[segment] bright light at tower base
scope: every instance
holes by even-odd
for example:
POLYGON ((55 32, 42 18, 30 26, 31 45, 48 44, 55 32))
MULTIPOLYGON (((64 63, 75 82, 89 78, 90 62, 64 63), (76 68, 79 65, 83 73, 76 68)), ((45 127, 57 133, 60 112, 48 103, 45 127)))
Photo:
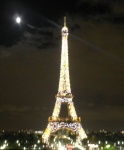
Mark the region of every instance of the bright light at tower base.
POLYGON ((22 18, 18 17, 17 16, 16 21, 19 25, 21 21, 21 19, 22 18))

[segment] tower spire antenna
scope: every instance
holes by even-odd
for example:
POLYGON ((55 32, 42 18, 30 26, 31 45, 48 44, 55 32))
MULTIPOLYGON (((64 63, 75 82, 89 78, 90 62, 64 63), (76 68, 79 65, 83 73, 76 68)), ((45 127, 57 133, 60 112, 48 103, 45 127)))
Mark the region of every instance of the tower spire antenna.
POLYGON ((64 27, 66 27, 66 15, 64 18, 64 27))

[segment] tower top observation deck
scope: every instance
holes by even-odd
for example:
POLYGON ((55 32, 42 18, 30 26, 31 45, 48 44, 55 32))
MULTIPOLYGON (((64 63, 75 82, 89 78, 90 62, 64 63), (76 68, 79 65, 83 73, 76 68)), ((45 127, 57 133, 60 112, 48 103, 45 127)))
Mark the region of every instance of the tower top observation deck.
POLYGON ((66 17, 64 17, 64 27, 62 29, 62 36, 65 35, 67 36, 68 34, 68 28, 66 26, 66 17))

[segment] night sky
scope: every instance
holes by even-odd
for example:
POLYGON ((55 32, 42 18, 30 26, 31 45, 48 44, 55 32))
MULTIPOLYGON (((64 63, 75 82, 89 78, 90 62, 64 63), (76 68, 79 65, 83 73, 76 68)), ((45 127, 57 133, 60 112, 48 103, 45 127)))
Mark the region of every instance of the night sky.
POLYGON ((69 46, 69 56, 70 74, 72 94, 74 95, 74 102, 77 114, 82 117, 82 125, 85 130, 94 130, 105 129, 111 131, 115 131, 124 130, 124 0, 57 0, 38 0, 0 0, 0 119, 0 129, 11 130, 29 129, 36 130, 41 130, 46 128, 48 122, 47 120, 52 114, 55 102, 55 96, 58 92, 58 88, 60 67, 61 41, 61 29, 63 26, 63 19, 65 15, 67 18, 67 26, 69 30, 69 36, 68 40, 69 46), (14 19, 19 15, 22 19, 22 24, 17 24, 14 19))

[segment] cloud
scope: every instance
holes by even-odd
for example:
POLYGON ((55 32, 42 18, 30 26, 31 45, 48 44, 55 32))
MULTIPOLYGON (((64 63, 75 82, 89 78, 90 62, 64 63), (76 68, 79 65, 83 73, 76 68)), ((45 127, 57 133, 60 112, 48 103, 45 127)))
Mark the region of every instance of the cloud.
POLYGON ((28 119, 31 120, 33 115, 35 117, 36 117, 38 113, 40 117, 41 112, 41 108, 37 106, 28 106, 30 105, 26 106, 19 106, 12 104, 14 105, 10 104, 3 104, 1 105, 0 106, 0 112, 1 114, 0 117, 2 114, 4 118, 3 119, 9 118, 8 119, 8 120, 11 119, 16 118, 14 119, 19 118, 22 120, 28 119))
POLYGON ((23 37, 22 42, 27 43, 29 45, 34 46, 32 47, 37 47, 39 49, 45 49, 52 48, 56 46, 58 41, 57 39, 58 35, 58 33, 57 33, 55 28, 49 28, 51 27, 47 28, 44 28, 44 27, 39 29, 34 33, 33 34, 30 32, 25 32, 23 37))
POLYGON ((29 105, 27 106, 18 106, 9 104, 8 106, 8 104, 4 105, 6 104, 1 104, 0 107, 0 112, 4 112, 8 113, 12 114, 11 113, 13 114, 16 113, 18 113, 16 114, 21 113, 19 114, 28 112, 33 111, 39 111, 40 109, 40 108, 35 106, 31 107, 29 105))
POLYGON ((82 20, 86 21, 90 21, 95 22, 102 23, 106 22, 107 23, 122 24, 123 26, 124 22, 124 13, 123 8, 124 2, 122 1, 108 1, 94 0, 96 1, 88 0, 79 0, 75 5, 73 11, 70 9, 67 10, 68 14, 74 16, 78 18, 80 17, 82 20))
MULTIPOLYGON (((123 25, 124 23, 124 12, 122 8, 123 1, 108 1, 94 0, 96 1, 88 0, 77 0, 79 1, 75 1, 71 4, 75 7, 72 10, 72 6, 68 8, 64 7, 66 8, 62 11, 61 8, 57 15, 59 15, 59 20, 57 17, 56 21, 53 21, 43 16, 39 13, 34 12, 32 7, 30 14, 28 11, 26 16, 32 19, 28 19, 30 24, 18 26, 14 24, 13 26, 12 23, 11 23, 9 28, 3 27, 2 35, 5 35, 0 39, 1 43, 0 43, 3 47, 0 50, 1 57, 3 57, 8 56, 12 54, 13 49, 19 45, 21 45, 22 49, 24 48, 25 50, 24 45, 28 50, 33 48, 32 47, 36 50, 36 49, 40 50, 47 49, 47 50, 54 47, 57 47, 61 37, 60 33, 61 29, 60 25, 63 26, 63 15, 64 11, 67 17, 68 26, 71 32, 73 33, 80 30, 82 27, 82 23, 86 23, 91 25, 92 24, 97 23, 101 24, 104 23, 108 23, 118 25, 118 24, 123 25)), ((62 2, 62 7, 66 6, 62 2)), ((20 49, 16 51, 21 51, 21 49, 20 49)))
POLYGON ((22 53, 23 52, 32 51, 43 50, 47 51, 45 50, 50 50, 58 46, 59 41, 60 43, 61 30, 58 30, 54 28, 50 27, 42 27, 44 28, 39 28, 34 31, 30 30, 31 31, 25 31, 20 39, 20 40, 15 43, 13 43, 10 47, 6 47, 6 45, 1 46, 0 49, 0 57, 2 58, 11 56, 15 56, 22 53))

